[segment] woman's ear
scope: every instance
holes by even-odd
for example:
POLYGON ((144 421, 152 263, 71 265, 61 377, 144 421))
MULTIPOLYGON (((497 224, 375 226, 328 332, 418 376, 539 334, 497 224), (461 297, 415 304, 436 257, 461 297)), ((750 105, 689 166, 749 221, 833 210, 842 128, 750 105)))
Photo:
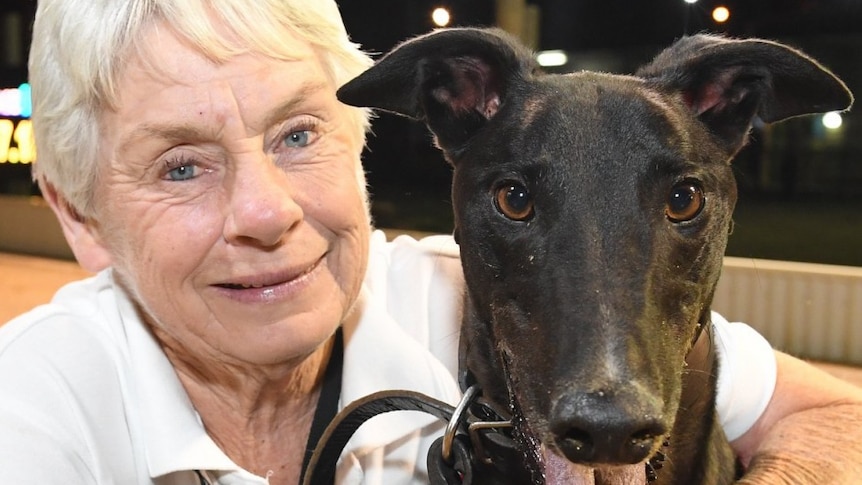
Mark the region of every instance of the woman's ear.
POLYGON ((94 224, 78 213, 76 209, 72 207, 63 195, 59 193, 53 185, 45 181, 40 181, 39 185, 44 198, 52 209, 60 223, 66 240, 80 265, 86 270, 95 273, 110 266, 111 262, 110 252, 103 242, 94 224))

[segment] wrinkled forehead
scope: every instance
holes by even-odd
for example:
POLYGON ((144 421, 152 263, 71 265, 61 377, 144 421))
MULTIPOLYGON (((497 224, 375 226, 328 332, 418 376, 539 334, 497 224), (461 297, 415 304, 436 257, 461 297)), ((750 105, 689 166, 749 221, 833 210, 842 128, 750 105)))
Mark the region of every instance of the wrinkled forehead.
POLYGON ((206 59, 214 64, 224 64, 240 55, 257 55, 278 60, 292 61, 304 59, 312 51, 310 45, 297 37, 289 28, 279 28, 278 36, 250 37, 244 32, 217 17, 211 17, 210 22, 205 24, 208 28, 195 31, 183 30, 186 26, 169 23, 162 19, 155 19, 143 27, 138 36, 138 40, 131 47, 130 57, 136 56, 155 70, 176 70, 179 66, 165 66, 166 49, 179 44, 184 48, 206 59))
POLYGON ((282 37, 282 43, 290 46, 294 60, 285 61, 254 53, 238 54, 224 61, 214 60, 170 29, 155 24, 143 33, 146 47, 127 58, 122 71, 115 79, 118 94, 106 110, 115 112, 142 104, 152 103, 168 98, 170 92, 184 89, 187 96, 178 98, 176 102, 189 105, 217 105, 221 100, 232 99, 243 105, 256 106, 263 102, 281 102, 277 97, 305 95, 307 90, 301 87, 312 84, 319 89, 330 90, 334 87, 310 45, 287 34, 282 37))

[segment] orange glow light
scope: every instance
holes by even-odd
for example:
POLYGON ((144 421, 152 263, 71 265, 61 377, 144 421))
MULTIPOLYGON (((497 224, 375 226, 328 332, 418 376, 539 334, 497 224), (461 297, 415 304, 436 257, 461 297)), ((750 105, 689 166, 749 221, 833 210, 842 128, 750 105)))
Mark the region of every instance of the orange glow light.
POLYGON ((714 9, 712 13, 713 20, 719 23, 723 23, 727 21, 730 17, 730 13, 729 9, 723 6, 719 6, 714 9))

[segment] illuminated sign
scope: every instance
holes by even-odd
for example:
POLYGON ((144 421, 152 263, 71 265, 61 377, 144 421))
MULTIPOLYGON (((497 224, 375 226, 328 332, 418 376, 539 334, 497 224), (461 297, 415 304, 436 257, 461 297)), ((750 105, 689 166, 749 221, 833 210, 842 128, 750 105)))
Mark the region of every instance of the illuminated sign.
POLYGON ((31 114, 32 109, 30 92, 30 88, 29 84, 25 83, 16 88, 0 89, 0 116, 9 116, 25 118, 29 118, 31 114))
POLYGON ((0 89, 0 164, 7 163, 16 164, 20 163, 25 164, 32 163, 35 159, 35 146, 33 138, 32 124, 29 119, 32 109, 29 84, 24 83, 16 88, 0 89), (5 117, 13 117, 18 119, 9 119, 5 117))
POLYGON ((32 124, 29 119, 21 120, 16 124, 11 120, 0 118, 0 163, 10 163, 14 164, 19 163, 32 163, 35 158, 35 148, 32 130, 32 124))

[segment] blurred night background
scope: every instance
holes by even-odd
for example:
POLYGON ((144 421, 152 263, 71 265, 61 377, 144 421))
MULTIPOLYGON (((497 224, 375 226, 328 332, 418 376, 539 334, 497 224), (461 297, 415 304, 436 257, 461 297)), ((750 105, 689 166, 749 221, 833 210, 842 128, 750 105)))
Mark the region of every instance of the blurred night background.
MULTIPOLYGON (((441 7, 449 13, 449 26, 500 26, 519 36, 536 51, 561 50, 568 56, 566 64, 548 69, 558 71, 589 69, 628 74, 683 34, 707 31, 742 37, 761 37, 781 41, 802 49, 836 73, 858 97, 862 95, 862 0, 700 0, 693 3, 675 0, 337 0, 352 39, 372 53, 384 53, 400 41, 435 28, 431 13, 441 7)), ((806 117, 754 130, 752 140, 735 162, 740 194, 728 255, 862 266, 862 110, 857 108, 836 118, 806 117)), ((449 193, 450 170, 434 147, 423 125, 383 113, 377 120, 364 157, 376 222, 381 227, 440 232, 451 232, 449 193)), ((27 80, 26 61, 35 0, 0 0, 0 197, 39 195, 30 178, 25 142, 28 135, 26 113, 5 109, 11 92, 27 80)))

